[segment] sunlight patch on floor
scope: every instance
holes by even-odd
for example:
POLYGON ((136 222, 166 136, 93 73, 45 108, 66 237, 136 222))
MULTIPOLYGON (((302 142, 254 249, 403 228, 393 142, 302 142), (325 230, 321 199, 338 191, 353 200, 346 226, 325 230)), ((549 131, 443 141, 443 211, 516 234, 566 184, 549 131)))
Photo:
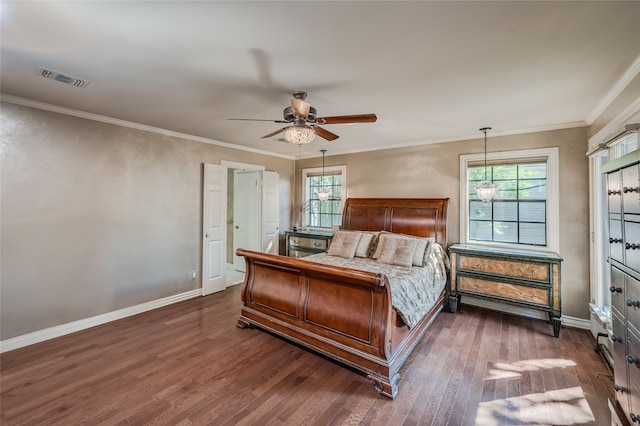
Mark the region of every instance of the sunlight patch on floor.
POLYGON ((577 366, 575 362, 571 360, 561 359, 539 359, 535 360, 528 360, 509 363, 503 362, 493 363, 493 368, 488 369, 488 374, 485 380, 493 380, 519 377, 523 371, 534 371, 543 369, 562 368, 577 366))
POLYGON ((529 424, 578 425, 596 421, 585 397, 581 387, 573 387, 558 390, 484 402, 480 403, 477 413, 475 425, 522 424, 529 424))

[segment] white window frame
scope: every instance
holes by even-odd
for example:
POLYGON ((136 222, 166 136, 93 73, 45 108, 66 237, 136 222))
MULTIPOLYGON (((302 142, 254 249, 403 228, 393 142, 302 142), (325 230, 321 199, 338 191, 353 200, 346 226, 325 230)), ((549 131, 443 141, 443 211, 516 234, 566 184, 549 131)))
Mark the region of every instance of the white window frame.
MULTIPOLYGON (((342 175, 341 195, 343 205, 347 198, 347 169, 346 165, 338 165, 334 166, 326 166, 324 169, 324 174, 329 175, 336 174, 337 171, 342 175)), ((301 184, 302 204, 309 202, 309 194, 307 192, 307 178, 309 174, 314 174, 322 173, 323 169, 322 167, 318 167, 314 168, 310 168, 302 169, 302 180, 301 184)), ((304 213, 302 220, 302 225, 305 229, 307 225, 307 212, 304 213)), ((331 228, 311 227, 308 229, 324 231, 328 230, 331 228)))
POLYGON ((539 246, 496 242, 492 241, 469 240, 469 211, 468 168, 472 165, 476 165, 484 160, 484 153, 460 155, 460 235, 461 243, 466 243, 496 247, 542 251, 559 253, 559 170, 558 147, 552 148, 546 148, 496 152, 487 153, 487 161, 496 162, 510 160, 525 161, 530 159, 534 161, 542 157, 547 158, 547 189, 546 212, 546 246, 539 246))

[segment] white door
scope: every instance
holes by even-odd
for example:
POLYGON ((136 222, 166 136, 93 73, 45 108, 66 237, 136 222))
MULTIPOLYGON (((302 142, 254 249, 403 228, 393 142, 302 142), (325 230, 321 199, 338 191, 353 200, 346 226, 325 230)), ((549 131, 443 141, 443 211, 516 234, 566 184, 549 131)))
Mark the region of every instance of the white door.
POLYGON ((233 221, 233 245, 234 249, 233 258, 233 265, 236 270, 244 272, 246 268, 245 261, 243 257, 236 256, 235 252, 237 248, 240 248, 257 251, 261 251, 261 239, 262 195, 261 172, 257 171, 244 171, 234 170, 233 221))
POLYGON ((226 243, 227 199, 227 167, 218 165, 204 164, 203 220, 203 253, 202 288, 203 296, 226 289, 226 243))
POLYGON ((279 238, 278 234, 279 228, 278 224, 279 220, 279 176, 276 172, 264 171, 262 174, 262 251, 266 253, 279 254, 279 238))

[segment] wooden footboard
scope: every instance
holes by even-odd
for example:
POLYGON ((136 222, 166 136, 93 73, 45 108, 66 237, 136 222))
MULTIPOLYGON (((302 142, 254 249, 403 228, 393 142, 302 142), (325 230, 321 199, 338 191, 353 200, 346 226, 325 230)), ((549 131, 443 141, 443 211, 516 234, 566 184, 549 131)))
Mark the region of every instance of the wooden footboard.
POLYGON ((366 373, 381 394, 393 398, 397 395, 399 378, 398 371, 424 333, 430 322, 442 308, 444 291, 435 307, 419 324, 410 330, 399 321, 392 306, 388 280, 384 275, 314 263, 298 259, 238 249, 237 255, 244 256, 246 263, 246 272, 241 294, 243 305, 238 327, 255 326, 260 327, 366 373))

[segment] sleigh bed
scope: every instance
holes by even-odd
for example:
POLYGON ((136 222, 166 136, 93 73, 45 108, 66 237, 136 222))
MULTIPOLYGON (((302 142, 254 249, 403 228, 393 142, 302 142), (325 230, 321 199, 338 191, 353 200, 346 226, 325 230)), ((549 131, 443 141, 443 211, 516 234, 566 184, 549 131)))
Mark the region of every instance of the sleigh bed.
MULTIPOLYGON (((395 306, 388 274, 328 264, 327 254, 300 259, 238 249, 237 254, 245 258, 246 272, 241 294, 243 304, 238 327, 256 326, 320 353, 366 374, 373 381, 377 391, 393 399, 398 394, 399 370, 443 306, 446 283, 446 272, 443 280, 441 271, 432 298, 423 309, 427 314, 405 321, 411 315, 403 315, 395 306)), ((341 230, 391 233, 395 235, 423 237, 417 240, 432 239, 434 247, 446 246, 448 199, 414 199, 350 198, 345 202, 341 230)), ((376 263, 374 259, 355 259, 362 263, 369 261, 376 263)), ((407 274, 420 267, 407 267, 407 274)), ((340 265, 352 265, 347 261, 341 260, 340 265)), ((441 255, 446 259, 445 251, 440 249, 441 255)))

